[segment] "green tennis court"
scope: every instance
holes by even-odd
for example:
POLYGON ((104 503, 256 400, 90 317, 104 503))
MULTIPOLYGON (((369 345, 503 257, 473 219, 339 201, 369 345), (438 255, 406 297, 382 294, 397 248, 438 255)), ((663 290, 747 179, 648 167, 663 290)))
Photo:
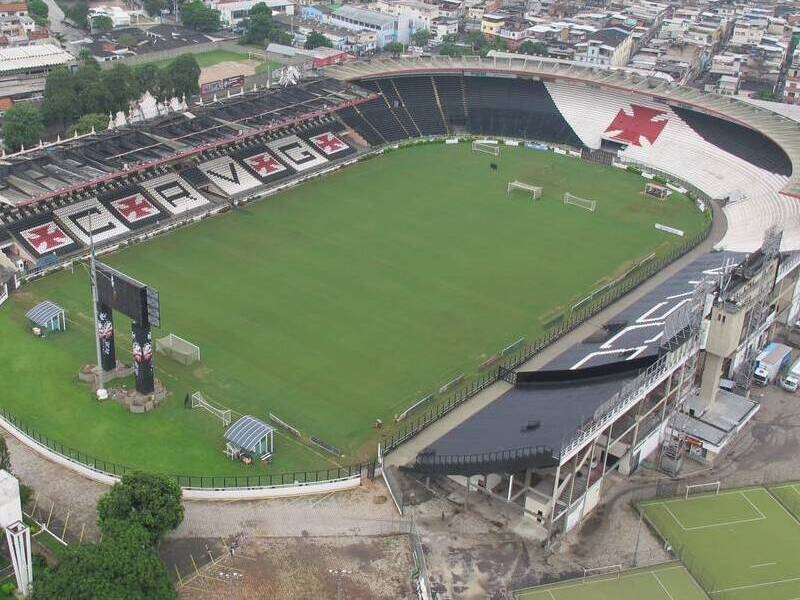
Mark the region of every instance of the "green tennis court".
POLYGON ((800 524, 794 515, 764 487, 754 487, 688 497, 643 502, 640 506, 647 519, 670 545, 675 553, 714 600, 794 600, 800 596, 800 524))

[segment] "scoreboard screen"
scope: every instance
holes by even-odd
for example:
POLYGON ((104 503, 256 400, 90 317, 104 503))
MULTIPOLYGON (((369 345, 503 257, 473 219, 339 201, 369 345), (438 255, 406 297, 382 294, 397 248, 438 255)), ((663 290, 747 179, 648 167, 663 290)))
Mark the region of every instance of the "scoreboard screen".
POLYGON ((160 327, 160 305, 158 291, 115 269, 101 262, 96 262, 98 298, 100 302, 109 306, 114 310, 121 312, 137 323, 148 323, 152 326, 160 327))

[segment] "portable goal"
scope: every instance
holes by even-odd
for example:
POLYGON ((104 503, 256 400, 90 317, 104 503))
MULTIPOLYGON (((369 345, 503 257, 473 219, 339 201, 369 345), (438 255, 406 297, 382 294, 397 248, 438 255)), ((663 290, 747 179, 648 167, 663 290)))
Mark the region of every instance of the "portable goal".
POLYGON ((689 499, 690 496, 709 495, 718 495, 720 491, 720 480, 715 482, 696 484, 691 484, 686 486, 685 495, 685 499, 689 499))
POLYGON ((592 211, 592 212, 596 210, 596 201, 588 199, 581 198, 569 193, 565 193, 562 201, 566 204, 571 204, 587 210, 592 211))
POLYGON ((507 184, 507 195, 510 195, 512 191, 519 190, 526 192, 530 192, 534 200, 541 198, 543 188, 539 186, 536 186, 515 180, 507 184))
POLYGON ((472 150, 475 152, 486 153, 495 156, 500 156, 500 149, 499 145, 491 143, 485 142, 472 142, 472 150))
POLYGON ((191 399, 191 408, 202 408, 209 412, 221 420, 224 426, 227 427, 231 422, 231 410, 223 408, 206 399, 199 391, 192 394, 191 399))
POLYGON ((167 336, 156 340, 156 351, 168 356, 173 359, 185 365, 189 365, 196 362, 200 361, 200 348, 184 339, 171 333, 167 336))

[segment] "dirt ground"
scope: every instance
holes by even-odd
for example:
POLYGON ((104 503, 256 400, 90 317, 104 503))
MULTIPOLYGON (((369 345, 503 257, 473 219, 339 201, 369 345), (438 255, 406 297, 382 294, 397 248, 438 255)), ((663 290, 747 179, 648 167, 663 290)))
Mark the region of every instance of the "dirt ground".
POLYGON ((198 83, 202 84, 238 75, 250 76, 255 74, 256 68, 260 63, 260 61, 247 59, 239 61, 224 61, 211 66, 202 68, 198 83))
POLYGON ((228 552, 225 558, 198 571, 196 575, 179 584, 179 596, 188 600, 215 600, 223 597, 235 599, 268 598, 272 600, 313 600, 339 597, 354 600, 401 600, 413 597, 412 576, 414 561, 408 535, 329 538, 300 537, 286 538, 258 538, 245 540, 231 557, 228 552))

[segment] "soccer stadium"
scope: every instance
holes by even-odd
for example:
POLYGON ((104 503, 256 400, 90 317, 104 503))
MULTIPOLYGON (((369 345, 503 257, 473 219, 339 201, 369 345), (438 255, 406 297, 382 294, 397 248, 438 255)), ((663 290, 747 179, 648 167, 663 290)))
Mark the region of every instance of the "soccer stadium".
MULTIPOLYGON (((599 504, 609 473, 631 474, 645 458, 671 469, 690 451, 710 460, 759 409, 748 397, 754 361, 775 323, 795 320, 800 240, 800 125, 764 108, 645 77, 533 59, 433 58, 350 61, 299 83, 248 91, 187 106, 183 100, 113 122, 109 130, 40 145, 0 159, 0 376, 6 384, 0 403, 1 426, 33 448, 97 480, 108 482, 134 468, 175 476, 188 497, 257 497, 349 488, 381 472, 401 513, 396 468, 424 476, 444 476, 518 507, 551 539, 575 527, 599 504), (604 310, 603 321, 591 336, 564 346, 563 337, 604 310), (644 284, 649 288, 616 308, 614 303, 644 284), (543 365, 536 356, 557 346, 560 350, 543 365), (672 262, 691 253, 679 270, 665 271, 672 262), (483 404, 460 417, 477 395, 483 404)), ((677 569, 664 574, 693 589, 677 569)))

